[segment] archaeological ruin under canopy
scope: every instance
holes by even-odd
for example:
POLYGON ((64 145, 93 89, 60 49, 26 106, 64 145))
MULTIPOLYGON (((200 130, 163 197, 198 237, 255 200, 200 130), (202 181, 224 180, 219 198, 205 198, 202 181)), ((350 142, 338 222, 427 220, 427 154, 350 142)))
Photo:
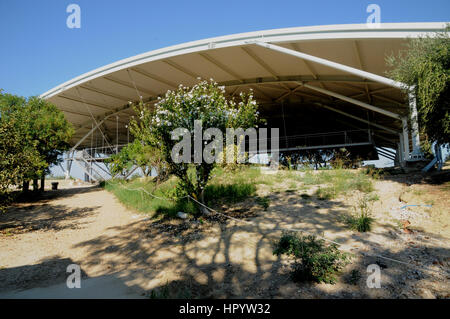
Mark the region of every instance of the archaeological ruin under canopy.
POLYGON ((356 149, 367 159, 377 159, 379 154, 394 160, 399 164, 420 159, 419 138, 417 123, 410 120, 409 111, 413 116, 416 111, 414 96, 403 92, 404 85, 386 77, 386 56, 396 54, 402 50, 407 39, 442 31, 445 27, 445 23, 386 23, 377 28, 369 28, 367 24, 337 25, 290 28, 244 33, 213 38, 180 44, 148 52, 113 63, 76 77, 40 95, 55 104, 75 127, 76 133, 72 140, 73 148, 67 157, 80 164, 94 178, 93 170, 101 171, 102 167, 93 165, 133 139, 128 132, 127 124, 134 113, 129 101, 138 102, 141 98, 152 103, 168 90, 177 88, 180 84, 190 86, 198 82, 198 78, 213 79, 226 88, 227 96, 236 96, 251 89, 260 105, 261 117, 266 118, 268 127, 278 127, 280 131, 280 149, 286 151, 339 147, 343 146, 356 149))

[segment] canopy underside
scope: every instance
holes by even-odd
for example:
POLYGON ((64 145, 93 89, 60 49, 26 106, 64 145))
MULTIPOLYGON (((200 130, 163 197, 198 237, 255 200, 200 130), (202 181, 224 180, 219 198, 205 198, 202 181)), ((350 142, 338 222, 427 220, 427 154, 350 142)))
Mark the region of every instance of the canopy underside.
POLYGON ((141 98, 146 101, 154 101, 168 90, 176 89, 178 85, 191 86, 198 82, 198 78, 212 79, 225 86, 228 97, 238 96, 240 92, 247 92, 252 89, 255 97, 260 104, 262 117, 268 118, 269 126, 285 127, 286 135, 336 131, 348 129, 369 128, 367 122, 377 123, 378 127, 370 126, 375 133, 374 138, 377 145, 391 147, 395 144, 402 129, 402 122, 396 119, 315 90, 315 87, 351 98, 403 116, 408 113, 408 100, 400 89, 340 70, 256 45, 251 41, 262 41, 385 77, 387 69, 385 60, 388 55, 397 55, 405 46, 407 38, 441 30, 446 26, 442 23, 403 23, 399 24, 384 24, 378 29, 370 29, 365 25, 349 25, 297 28, 247 33, 193 42, 149 52, 108 65, 71 80, 41 95, 57 106, 76 129, 71 145, 76 145, 95 125, 106 117, 98 132, 83 141, 78 147, 99 146, 103 134, 110 144, 123 144, 130 140, 126 125, 134 113, 128 101, 136 102, 141 98), (389 128, 393 133, 379 127, 389 128))

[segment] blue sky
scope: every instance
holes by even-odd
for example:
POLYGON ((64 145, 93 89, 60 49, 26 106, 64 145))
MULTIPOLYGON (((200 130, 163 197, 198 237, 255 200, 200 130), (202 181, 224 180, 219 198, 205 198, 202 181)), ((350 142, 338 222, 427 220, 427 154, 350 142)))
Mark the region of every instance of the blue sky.
POLYGON ((0 36, 1 40, 0 61, 0 87, 8 92, 27 96, 40 94, 57 85, 85 72, 123 58, 166 46, 209 37, 242 32, 287 27, 330 24, 365 23, 368 15, 365 10, 369 4, 374 3, 381 7, 381 22, 417 22, 450 21, 450 0, 406 1, 402 0, 388 1, 373 0, 369 1, 352 0, 328 1, 323 0, 269 1, 262 0, 220 1, 157 1, 57 0, 0 0, 0 36), (81 9, 81 29, 69 29, 66 25, 67 14, 66 9, 70 3, 77 3, 81 9))
MULTIPOLYGON (((334 24, 365 23, 369 14, 365 10, 370 3, 378 4, 381 8, 381 22, 431 22, 450 21, 450 0, 409 1, 405 0, 373 0, 369 1, 353 0, 317 0, 275 1, 257 0, 201 1, 197 0, 183 1, 153 1, 133 0, 123 1, 101 0, 25 0, 0 0, 0 88, 7 92, 25 96, 38 95, 74 77, 101 66, 147 51, 171 45, 210 37, 243 32, 287 27, 334 24), (69 15, 66 11, 67 6, 73 2, 81 7, 81 29, 69 29, 65 23, 69 15)), ((52 168, 55 174, 61 174, 60 168, 52 168)))

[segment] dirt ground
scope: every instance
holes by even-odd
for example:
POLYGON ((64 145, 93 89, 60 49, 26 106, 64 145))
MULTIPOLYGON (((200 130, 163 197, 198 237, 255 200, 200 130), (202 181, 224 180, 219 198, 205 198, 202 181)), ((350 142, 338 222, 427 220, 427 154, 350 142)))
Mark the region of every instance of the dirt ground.
POLYGON ((68 264, 80 264, 84 280, 114 275, 116 279, 137 295, 151 297, 196 298, 449 298, 450 232, 449 224, 450 190, 447 170, 437 177, 429 179, 421 175, 395 176, 374 182, 379 199, 372 206, 376 225, 370 233, 359 233, 349 230, 342 222, 342 216, 352 211, 359 195, 355 193, 332 200, 320 200, 300 194, 314 194, 315 188, 285 192, 269 193, 263 188, 258 190, 259 195, 270 197, 270 207, 265 211, 251 200, 232 206, 224 205, 220 210, 243 221, 227 220, 213 216, 201 223, 187 220, 155 221, 147 216, 129 211, 120 204, 111 193, 95 186, 60 181, 60 191, 47 191, 42 200, 16 204, 0 217, 0 297, 15 291, 46 287, 66 282, 68 264), (273 255, 273 243, 281 235, 281 229, 297 229, 322 236, 340 243, 341 249, 353 254, 352 263, 346 267, 336 284, 294 283, 290 277, 290 259, 273 255), (381 289, 367 288, 367 266, 375 263, 381 267, 381 289), (406 230, 402 225, 406 219, 410 224, 406 230))

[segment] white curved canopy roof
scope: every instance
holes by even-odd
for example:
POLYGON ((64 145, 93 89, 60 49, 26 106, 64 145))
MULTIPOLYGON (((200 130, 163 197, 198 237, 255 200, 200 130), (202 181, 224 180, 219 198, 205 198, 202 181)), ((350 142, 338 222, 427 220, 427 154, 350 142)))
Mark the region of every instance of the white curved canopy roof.
MULTIPOLYGON (((252 88, 257 99, 264 104, 273 105, 287 98, 302 102, 331 102, 330 96, 302 85, 304 84, 351 97, 397 114, 405 113, 404 97, 399 89, 370 79, 257 45, 255 41, 269 43, 331 61, 376 75, 385 76, 386 68, 385 59, 388 54, 397 54, 402 48, 407 38, 443 30, 446 23, 386 23, 375 29, 369 29, 366 24, 352 25, 338 25, 290 28, 244 33, 195 41, 151 51, 104 66, 70 80, 40 95, 53 103, 64 112, 66 117, 76 128, 73 145, 88 132, 94 123, 108 117, 101 126, 113 143, 125 143, 127 136, 125 125, 134 112, 129 106, 129 101, 138 101, 140 96, 145 100, 152 100, 181 84, 189 86, 199 81, 198 77, 207 79, 212 78, 226 87, 227 93, 231 95, 252 88), (115 142, 117 122, 119 126, 119 140, 115 142)), ((396 129, 399 125, 391 118, 380 115, 380 123, 396 129)), ((351 113, 355 106, 351 105, 347 111, 351 113)))

